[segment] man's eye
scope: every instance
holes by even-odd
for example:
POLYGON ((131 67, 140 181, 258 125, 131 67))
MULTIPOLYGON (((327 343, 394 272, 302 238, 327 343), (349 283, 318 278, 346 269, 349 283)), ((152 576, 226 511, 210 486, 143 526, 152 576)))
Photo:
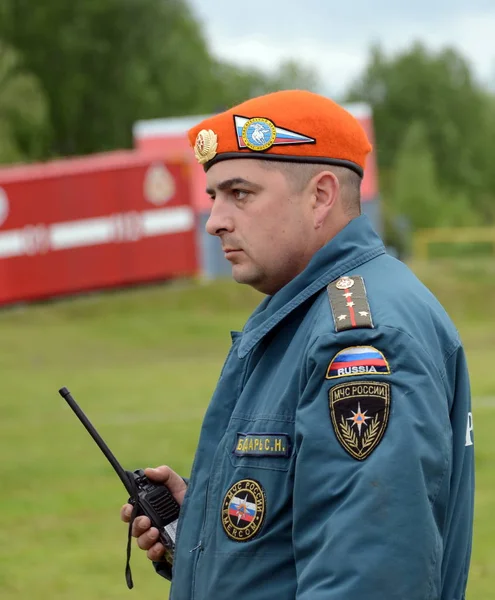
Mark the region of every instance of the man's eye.
POLYGON ((236 189, 232 190, 232 192, 235 199, 239 201, 243 200, 247 197, 248 193, 248 192, 242 190, 236 189))

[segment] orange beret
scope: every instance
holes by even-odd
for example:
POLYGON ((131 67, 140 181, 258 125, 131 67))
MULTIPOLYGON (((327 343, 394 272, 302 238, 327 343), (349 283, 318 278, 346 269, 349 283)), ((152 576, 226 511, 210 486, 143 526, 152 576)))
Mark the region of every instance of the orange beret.
POLYGON ((189 130, 188 137, 197 159, 206 171, 214 164, 222 160, 237 158, 258 158, 297 162, 324 163, 351 168, 362 177, 366 156, 372 148, 361 125, 349 112, 330 99, 308 91, 292 90, 273 93, 248 100, 224 112, 208 118, 189 130))

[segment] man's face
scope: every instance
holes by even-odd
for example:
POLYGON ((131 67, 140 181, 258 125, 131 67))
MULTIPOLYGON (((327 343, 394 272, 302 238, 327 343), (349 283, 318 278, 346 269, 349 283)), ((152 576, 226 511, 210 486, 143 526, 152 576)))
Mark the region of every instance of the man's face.
POLYGON ((212 197, 213 205, 206 227, 208 233, 220 237, 226 258, 232 265, 232 275, 237 282, 247 284, 266 294, 273 294, 286 284, 305 268, 314 251, 314 231, 311 196, 307 191, 295 194, 284 174, 276 169, 265 169, 257 159, 235 159, 218 162, 207 171, 207 193, 212 197))

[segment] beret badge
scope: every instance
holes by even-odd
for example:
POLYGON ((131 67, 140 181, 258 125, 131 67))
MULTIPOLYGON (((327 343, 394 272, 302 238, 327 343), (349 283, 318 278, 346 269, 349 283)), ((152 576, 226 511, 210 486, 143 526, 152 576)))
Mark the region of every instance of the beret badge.
POLYGON ((198 134, 196 138, 194 149, 195 156, 200 164, 204 164, 214 158, 217 154, 218 140, 217 135, 211 130, 202 129, 198 134))

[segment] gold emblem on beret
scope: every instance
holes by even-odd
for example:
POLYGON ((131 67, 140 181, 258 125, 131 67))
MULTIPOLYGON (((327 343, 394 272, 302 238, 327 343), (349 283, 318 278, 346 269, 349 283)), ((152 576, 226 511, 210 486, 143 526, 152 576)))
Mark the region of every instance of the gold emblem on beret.
POLYGON ((218 138, 216 134, 211 130, 207 130, 203 129, 198 133, 195 144, 194 150, 196 158, 200 164, 204 164, 214 158, 217 154, 218 138))

